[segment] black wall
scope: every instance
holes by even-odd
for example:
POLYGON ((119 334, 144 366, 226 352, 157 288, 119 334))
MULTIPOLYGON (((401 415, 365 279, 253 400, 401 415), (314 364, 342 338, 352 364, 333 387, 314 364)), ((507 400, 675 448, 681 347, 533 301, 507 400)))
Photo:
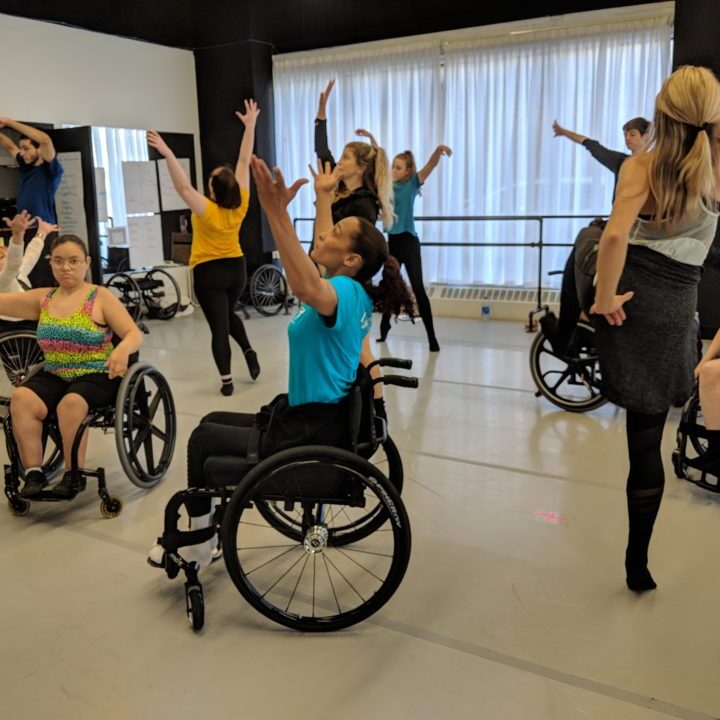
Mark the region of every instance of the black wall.
MULTIPOLYGON (((703 65, 711 68, 720 77, 720 43, 718 39, 720 32, 720 2, 703 0, 676 0, 675 39, 673 63, 675 67, 686 64, 703 65)), ((703 276, 699 289, 699 302, 698 307, 703 336, 707 338, 712 337, 720 326, 720 227, 707 259, 703 276)))
MULTIPOLYGON (((268 44, 248 41, 196 50, 195 56, 201 143, 205 186, 210 172, 219 165, 236 163, 244 128, 243 124, 235 115, 235 110, 242 110, 244 98, 254 98, 258 103, 261 111, 256 129, 255 152, 271 165, 276 161, 273 134, 272 76, 272 49, 268 44)), ((274 247, 269 229, 260 211, 256 192, 251 192, 250 208, 241 229, 240 240, 250 271, 268 259, 267 253, 274 247)))

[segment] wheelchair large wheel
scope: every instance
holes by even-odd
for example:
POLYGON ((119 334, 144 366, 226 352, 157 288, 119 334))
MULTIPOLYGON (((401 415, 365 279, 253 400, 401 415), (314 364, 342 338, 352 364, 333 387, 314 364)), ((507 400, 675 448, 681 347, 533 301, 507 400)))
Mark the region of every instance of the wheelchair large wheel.
POLYGON ((43 353, 37 344, 35 332, 30 331, 10 331, 0 335, 0 362, 2 362, 3 370, 0 374, 0 422, 4 421, 9 412, 10 399, 16 387, 20 386, 32 371, 38 368, 44 361, 43 353))
POLYGON ((277 315, 285 307, 287 300, 287 284, 284 276, 278 268, 271 264, 266 264, 259 267, 251 276, 249 293, 251 302, 260 314, 267 316, 277 315))
POLYGON ((138 363, 130 367, 118 391, 115 415, 115 425, 116 443, 120 462, 129 479, 137 486, 146 489, 155 486, 165 475, 172 459, 176 437, 176 415, 173 397, 167 382, 157 369, 146 363, 138 363))
POLYGON ((588 323, 579 321, 569 357, 560 357, 553 350, 549 340, 541 332, 537 333, 530 350, 530 368, 533 380, 538 389, 538 394, 543 396, 556 406, 571 412, 587 412, 598 408, 607 402, 601 391, 601 377, 598 358, 594 343, 594 328, 588 323))
POLYGON ((175 316, 180 306, 180 291, 176 280, 165 270, 155 268, 149 271, 138 283, 147 309, 147 316, 152 319, 168 320, 175 316))
POLYGON ((118 272, 109 278, 105 285, 121 302, 135 322, 140 318, 142 307, 142 294, 136 281, 129 275, 122 272, 118 272))
POLYGON ((234 583, 245 599, 262 614, 279 624, 302 631, 329 631, 348 627, 365 619, 381 608, 399 587, 408 565, 411 547, 411 534, 407 514, 397 491, 378 468, 353 453, 327 446, 311 446, 278 452, 252 469, 237 487, 226 511, 222 531, 225 563, 234 583), (355 543, 337 547, 328 542, 330 531, 341 523, 342 508, 363 504, 370 494, 381 507, 384 523, 377 531, 355 543), (296 541, 279 534, 258 509, 258 503, 282 502, 287 509, 295 505, 303 509, 302 534, 296 541))
MULTIPOLYGON (((360 507, 352 506, 339 507, 336 512, 337 522, 328 528, 328 543, 334 546, 341 546, 357 542, 369 536, 386 522, 383 505, 377 502, 375 494, 365 493, 364 505, 360 507)), ((300 540, 303 536, 303 513, 301 508, 295 504, 291 510, 285 508, 284 503, 276 501, 266 502, 258 501, 256 505, 263 518, 280 533, 293 540, 300 540)), ((404 476, 402 461, 398 450, 391 438, 387 437, 368 460, 385 475, 400 495, 403 486, 404 476)))

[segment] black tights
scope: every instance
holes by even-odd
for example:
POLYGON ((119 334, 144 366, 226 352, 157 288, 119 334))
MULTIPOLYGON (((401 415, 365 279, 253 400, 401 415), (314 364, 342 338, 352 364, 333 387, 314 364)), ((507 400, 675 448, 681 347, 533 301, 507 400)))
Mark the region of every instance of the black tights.
POLYGON ((650 415, 627 411, 627 439, 630 467, 626 488, 629 524, 628 546, 626 552, 627 587, 640 592, 656 588, 655 583, 647 568, 649 544, 655 520, 659 510, 664 488, 664 472, 661 451, 661 442, 668 411, 650 415))
POLYGON ((193 270, 194 289, 196 296, 209 324, 212 336, 212 354, 220 375, 226 377, 231 374, 231 351, 229 337, 233 338, 244 352, 251 348, 243 322, 235 312, 235 305, 247 282, 245 258, 236 258, 208 261, 195 266, 193 270))
MULTIPOLYGON (((420 244, 418 238, 410 233, 389 234, 389 253, 396 258, 400 264, 405 266, 416 301, 419 313, 424 324, 431 347, 437 344, 434 328, 430 302, 425 291, 422 270, 422 262, 420 244)), ((380 328, 381 341, 385 339, 390 329, 391 314, 387 313, 382 316, 380 328)))

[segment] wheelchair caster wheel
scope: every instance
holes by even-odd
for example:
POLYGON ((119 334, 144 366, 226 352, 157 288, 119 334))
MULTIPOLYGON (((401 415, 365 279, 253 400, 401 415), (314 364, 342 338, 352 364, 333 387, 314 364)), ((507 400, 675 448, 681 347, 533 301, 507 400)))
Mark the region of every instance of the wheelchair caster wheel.
POLYGON ((30 503, 22 498, 17 498, 13 500, 8 500, 8 507, 11 513, 15 516, 19 517, 23 517, 27 515, 29 511, 30 507, 30 503))
POLYGON ((113 518, 118 516, 122 510, 123 504, 119 498, 112 496, 106 500, 102 500, 100 508, 101 514, 106 518, 113 518))
POLYGON ((204 600, 202 588, 198 586, 194 586, 186 591, 186 602, 188 619, 193 630, 197 631, 201 630, 204 624, 204 600))
POLYGON ((678 479, 687 479, 688 477, 687 471, 678 451, 677 450, 672 453, 672 462, 675 473, 678 479))

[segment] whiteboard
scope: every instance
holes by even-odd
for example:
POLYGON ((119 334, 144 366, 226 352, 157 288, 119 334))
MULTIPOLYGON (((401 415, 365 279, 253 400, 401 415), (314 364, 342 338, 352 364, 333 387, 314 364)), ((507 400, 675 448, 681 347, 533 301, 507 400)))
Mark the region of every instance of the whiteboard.
POLYGON ((161 219, 160 215, 151 215, 153 216, 128 217, 127 224, 129 251, 129 267, 133 270, 160 264, 164 261, 161 219))
POLYGON ((62 232, 76 235, 85 241, 86 245, 88 236, 87 221, 85 212, 82 167, 82 153, 78 151, 57 153, 57 157, 63 168, 63 174, 55 198, 55 202, 58 219, 58 224, 62 232))
MULTIPOLYGON (((177 193, 174 188, 165 158, 157 161, 161 202, 163 211, 183 210, 187 209, 187 205, 177 193)), ((190 170, 190 162, 189 158, 178 158, 178 160, 188 178, 192 185, 192 180, 190 170)))
POLYGON ((155 161, 123 161, 122 166, 123 181, 125 196, 126 214, 140 213, 155 213, 160 211, 156 168, 155 161))
POLYGON ((98 222, 107 222, 108 218, 107 191, 105 181, 105 170, 101 167, 94 167, 95 177, 95 183, 97 203, 98 222))

